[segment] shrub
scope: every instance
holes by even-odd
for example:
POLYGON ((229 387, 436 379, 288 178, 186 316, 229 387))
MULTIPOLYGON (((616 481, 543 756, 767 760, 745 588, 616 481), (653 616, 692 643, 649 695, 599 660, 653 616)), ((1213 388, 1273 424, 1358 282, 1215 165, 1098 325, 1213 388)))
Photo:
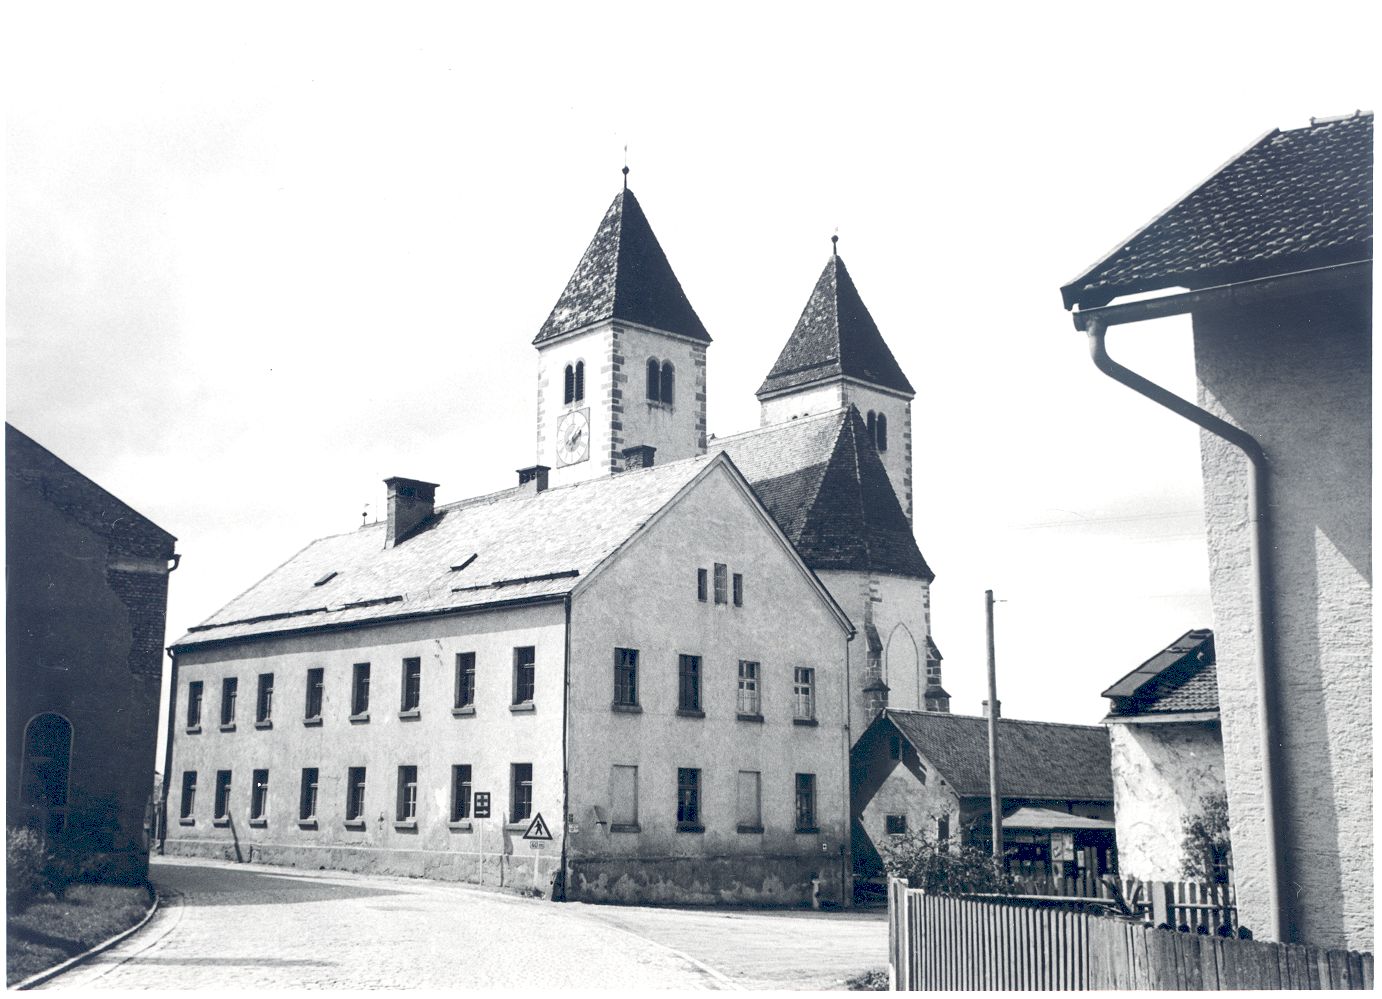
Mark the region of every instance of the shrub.
POLYGON ((847 980, 846 989, 853 991, 889 991, 889 974, 887 969, 874 969, 847 980))
POLYGON ((885 869, 890 876, 904 878, 910 887, 923 889, 931 893, 947 895, 989 894, 1016 895, 1016 887, 1010 875, 987 852, 972 846, 964 846, 951 842, 939 844, 918 830, 895 838, 880 849, 885 869))
POLYGON ((41 890, 46 886, 46 868, 49 860, 46 845, 42 837, 35 829, 11 826, 7 830, 7 879, 6 883, 7 905, 10 910, 21 909, 41 890))
POLYGON ((1226 883, 1231 862, 1231 846, 1227 797, 1224 792, 1201 796, 1198 814, 1182 818, 1182 877, 1204 883, 1226 883))

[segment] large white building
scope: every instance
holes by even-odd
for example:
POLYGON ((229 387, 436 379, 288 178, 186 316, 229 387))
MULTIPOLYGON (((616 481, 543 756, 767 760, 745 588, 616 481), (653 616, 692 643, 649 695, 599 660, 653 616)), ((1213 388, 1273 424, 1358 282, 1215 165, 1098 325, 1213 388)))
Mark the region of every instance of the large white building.
POLYGON ((833 255, 761 392, 764 426, 735 437, 706 441, 706 351, 711 339, 684 294, 633 193, 619 192, 538 337, 537 456, 514 489, 437 506, 435 483, 388 479, 388 519, 314 542, 175 643, 168 773, 168 852, 454 878, 588 899, 803 902, 816 881, 824 898, 850 899, 849 749, 881 706, 948 709, 929 623, 929 570, 911 534, 910 388, 838 257, 833 255))

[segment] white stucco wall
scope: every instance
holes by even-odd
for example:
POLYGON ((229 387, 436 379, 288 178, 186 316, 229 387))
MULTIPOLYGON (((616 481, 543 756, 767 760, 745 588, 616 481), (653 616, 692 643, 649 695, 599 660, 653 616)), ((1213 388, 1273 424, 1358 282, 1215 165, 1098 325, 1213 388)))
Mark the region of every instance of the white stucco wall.
POLYGON ((812 874, 823 878, 828 895, 839 900, 848 825, 848 734, 845 728, 847 632, 723 468, 700 481, 573 599, 570 763, 571 811, 579 830, 570 839, 570 857, 580 872, 571 885, 575 896, 630 900, 803 902, 812 874), (615 765, 638 767, 638 830, 616 832, 597 820, 613 809, 610 769, 615 765), (697 570, 720 562, 744 576, 744 606, 697 601, 697 570), (700 768, 703 832, 680 832, 676 826, 677 768, 700 768), (638 649, 638 713, 613 711, 615 647, 638 649), (738 832, 736 786, 739 770, 761 773, 762 832, 738 832), (678 716, 678 656, 700 655, 702 717, 678 716), (737 718, 738 662, 742 659, 760 662, 762 722, 737 718), (794 782, 796 773, 815 774, 817 833, 795 833, 794 782), (801 665, 815 668, 816 725, 794 724, 793 669, 801 665))
MULTIPOLYGON (((1273 601, 1282 723, 1281 777, 1285 793, 1287 885, 1299 939, 1317 945, 1372 950, 1373 914, 1370 294, 1355 297, 1274 302, 1257 310, 1195 317, 1195 351, 1201 404, 1256 436, 1266 451, 1271 469, 1273 601)), ((1249 535, 1245 514, 1248 463, 1235 449, 1209 434, 1201 438, 1223 739, 1241 920, 1255 929, 1266 927, 1267 893, 1264 878, 1268 849, 1262 807, 1262 756, 1257 722, 1249 535)))
POLYGON ((1183 820, 1201 813, 1200 798, 1224 791, 1224 758, 1217 721, 1144 724, 1108 723, 1115 799, 1115 819, 1120 871, 1124 876, 1143 880, 1186 881, 1182 871, 1183 820))
POLYGON ((549 466, 549 485, 562 485, 608 474, 612 435, 611 404, 613 333, 609 323, 538 346, 536 464, 549 466), (587 460, 563 467, 558 457, 556 431, 563 415, 571 410, 587 410, 590 418, 590 446, 587 460), (564 374, 566 365, 573 365, 584 360, 584 398, 569 404, 564 402, 564 374))

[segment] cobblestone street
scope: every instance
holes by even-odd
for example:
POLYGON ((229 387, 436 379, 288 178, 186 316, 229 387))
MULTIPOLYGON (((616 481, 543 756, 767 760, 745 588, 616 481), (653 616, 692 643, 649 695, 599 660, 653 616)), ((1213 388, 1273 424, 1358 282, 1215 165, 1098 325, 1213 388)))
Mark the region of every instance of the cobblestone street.
POLYGON ((878 914, 676 910, 552 904, 448 883, 158 857, 150 872, 165 902, 149 925, 126 941, 45 985, 50 988, 431 988, 619 989, 838 988, 850 974, 885 963, 886 921, 878 914))

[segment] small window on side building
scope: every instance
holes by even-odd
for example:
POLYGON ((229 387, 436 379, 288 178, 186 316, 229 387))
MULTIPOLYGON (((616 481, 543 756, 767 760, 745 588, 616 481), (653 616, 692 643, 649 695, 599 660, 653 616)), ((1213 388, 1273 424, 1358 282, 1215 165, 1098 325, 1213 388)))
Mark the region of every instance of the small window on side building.
POLYGON ((885 832, 889 835, 905 835, 907 831, 907 821, 905 815, 895 814, 890 814, 885 816, 885 832))
POLYGON ((728 602, 728 574, 727 565, 720 563, 714 563, 714 603, 719 604, 724 604, 728 602))
POLYGON ((709 598, 709 588, 708 571, 704 568, 697 568, 697 593, 699 602, 707 602, 709 598))
POLYGON ((743 575, 735 572, 732 576, 732 599, 734 607, 743 607, 743 575))
POLYGON ((638 649, 616 648, 614 652, 614 705, 619 706, 634 707, 638 705, 638 649))

